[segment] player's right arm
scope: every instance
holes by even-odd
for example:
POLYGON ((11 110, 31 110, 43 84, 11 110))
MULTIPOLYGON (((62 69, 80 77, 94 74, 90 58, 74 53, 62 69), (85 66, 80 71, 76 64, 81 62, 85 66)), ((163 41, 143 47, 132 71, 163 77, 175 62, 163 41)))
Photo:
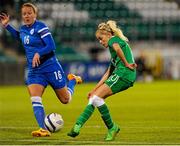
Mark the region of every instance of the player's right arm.
POLYGON ((132 70, 136 68, 137 66, 135 63, 129 64, 126 59, 121 47, 120 46, 118 43, 113 43, 113 45, 112 45, 114 50, 115 50, 117 55, 122 61, 126 67, 132 70))
POLYGON ((19 31, 15 30, 9 23, 10 19, 9 15, 4 13, 1 13, 0 16, 0 21, 1 23, 4 27, 5 28, 10 32, 12 36, 19 40, 19 31))
POLYGON ((101 79, 97 84, 94 89, 89 92, 88 94, 88 98, 90 98, 93 93, 103 84, 104 84, 105 80, 107 80, 109 76, 110 72, 110 66, 102 77, 101 79))

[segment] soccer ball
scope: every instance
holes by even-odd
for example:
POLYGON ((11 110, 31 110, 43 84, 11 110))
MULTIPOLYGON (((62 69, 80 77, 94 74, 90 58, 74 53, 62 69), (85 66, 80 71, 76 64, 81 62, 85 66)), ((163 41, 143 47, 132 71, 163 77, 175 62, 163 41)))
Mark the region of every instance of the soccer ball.
POLYGON ((63 128, 64 123, 63 119, 61 115, 56 113, 53 113, 46 115, 44 122, 45 126, 46 127, 48 131, 53 132, 59 131, 59 130, 63 128))

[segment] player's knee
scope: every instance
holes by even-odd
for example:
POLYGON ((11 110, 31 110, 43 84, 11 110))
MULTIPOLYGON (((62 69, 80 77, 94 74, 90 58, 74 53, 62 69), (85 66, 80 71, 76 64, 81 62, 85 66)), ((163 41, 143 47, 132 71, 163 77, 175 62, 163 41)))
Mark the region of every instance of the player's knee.
POLYGON ((105 100, 95 95, 93 95, 89 100, 89 104, 91 104, 95 106, 96 107, 98 107, 104 104, 105 102, 103 101, 105 100))
POLYGON ((67 98, 63 98, 62 100, 61 98, 61 103, 66 104, 70 103, 69 102, 69 99, 67 98))
POLYGON ((62 94, 57 94, 58 99, 62 102, 60 103, 67 104, 71 101, 72 96, 71 98, 71 94, 61 95, 62 94))
POLYGON ((65 97, 61 99, 61 102, 64 104, 68 104, 71 100, 71 98, 67 97, 65 97))

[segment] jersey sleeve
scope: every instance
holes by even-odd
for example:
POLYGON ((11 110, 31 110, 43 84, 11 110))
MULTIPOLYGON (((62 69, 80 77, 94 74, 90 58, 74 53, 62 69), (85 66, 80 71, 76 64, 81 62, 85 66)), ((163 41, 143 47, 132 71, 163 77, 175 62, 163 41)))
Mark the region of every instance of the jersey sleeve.
POLYGON ((116 36, 114 37, 113 37, 109 40, 108 45, 112 48, 114 43, 118 43, 122 49, 126 44, 127 43, 118 37, 116 36))
POLYGON ((20 40, 20 35, 19 31, 18 31, 9 24, 5 27, 6 29, 7 30, 8 30, 15 39, 20 40))
POLYGON ((55 44, 53 39, 51 35, 47 35, 47 37, 44 37, 43 40, 45 44, 45 46, 38 51, 39 55, 42 56, 51 52, 51 51, 55 51, 55 44))
POLYGON ((55 46, 54 40, 49 30, 49 29, 44 23, 40 22, 39 23, 37 33, 39 34, 45 45, 45 46, 38 51, 39 55, 42 56, 51 52, 52 51, 54 51, 56 47, 55 46))
POLYGON ((41 22, 40 24, 39 22, 38 29, 37 31, 41 38, 43 38, 47 36, 47 35, 51 35, 51 34, 48 27, 43 23, 41 22))

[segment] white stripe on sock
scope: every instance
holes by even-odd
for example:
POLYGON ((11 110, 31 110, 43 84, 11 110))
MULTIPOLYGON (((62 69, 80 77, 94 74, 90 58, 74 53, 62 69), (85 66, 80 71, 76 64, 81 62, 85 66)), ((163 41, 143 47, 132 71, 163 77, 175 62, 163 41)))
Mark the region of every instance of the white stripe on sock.
POLYGON ((33 107, 43 107, 43 105, 41 104, 33 104, 33 107))
POLYGON ((68 90, 69 94, 69 98, 68 103, 71 102, 72 98, 71 92, 68 90))
POLYGON ((38 102, 42 104, 42 98, 39 96, 32 96, 31 99, 32 102, 38 102))
POLYGON ((73 92, 68 86, 68 90, 71 94, 72 96, 73 92))

